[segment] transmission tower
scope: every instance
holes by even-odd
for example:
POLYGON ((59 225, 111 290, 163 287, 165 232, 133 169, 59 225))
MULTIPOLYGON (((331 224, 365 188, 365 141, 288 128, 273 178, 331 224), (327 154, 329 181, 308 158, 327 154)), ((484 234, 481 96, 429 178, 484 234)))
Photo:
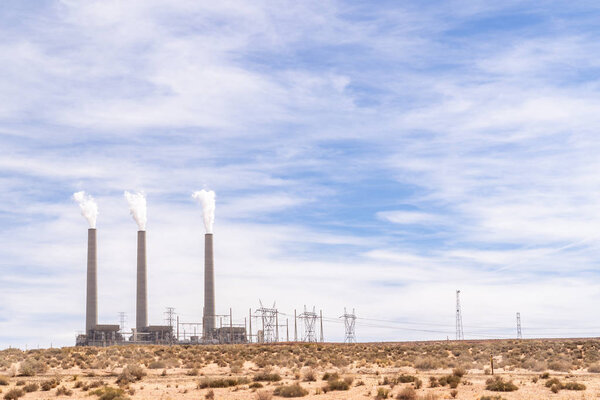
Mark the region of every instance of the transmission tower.
POLYGON ((171 307, 166 307, 165 316, 166 314, 165 320, 167 323, 169 327, 173 328, 175 320, 175 308, 171 307))
POLYGON ((346 308, 344 308, 344 314, 339 318, 344 318, 345 332, 345 336, 344 343, 356 343, 355 332, 355 325, 356 319, 355 310, 353 309, 351 314, 347 313, 346 308))
POLYGON ((297 316, 303 323, 304 329, 304 333, 302 341, 307 342, 317 342, 316 332, 315 332, 318 316, 316 312, 314 306, 312 311, 307 311, 306 305, 304 308, 304 312, 297 316))
POLYGON ((126 317, 126 313, 124 312, 119 312, 120 330, 122 332, 124 332, 125 328, 126 317))
POLYGON ((460 290, 457 290, 456 293, 456 340, 464 340, 464 334, 463 329, 462 316, 460 302, 460 290))
POLYGON ((276 328, 277 329, 278 312, 276 308, 275 301, 272 308, 267 308, 263 306, 262 301, 259 300, 260 306, 256 311, 261 319, 263 331, 263 342, 268 343, 277 342, 276 328))
POLYGON ((522 335, 521 320, 520 312, 518 312, 516 313, 517 325, 517 339, 522 339, 522 335))

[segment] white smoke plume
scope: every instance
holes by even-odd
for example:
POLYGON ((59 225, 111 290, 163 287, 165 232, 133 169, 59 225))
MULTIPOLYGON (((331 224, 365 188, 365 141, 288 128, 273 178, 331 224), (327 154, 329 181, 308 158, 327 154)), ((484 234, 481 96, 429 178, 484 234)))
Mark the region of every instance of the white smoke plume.
POLYGON ((192 195, 193 198, 199 201, 202 206, 204 222, 206 233, 213 233, 213 229, 215 213, 215 192, 211 190, 208 191, 203 189, 199 191, 195 191, 192 195))
POLYGON ((125 190, 124 195, 129 205, 130 213, 136 222, 140 231, 146 231, 147 213, 147 208, 145 194, 141 192, 131 193, 125 190))
POLYGON ((98 208, 97 204, 92 196, 88 194, 84 191, 80 191, 73 194, 73 198, 79 205, 81 210, 81 214, 85 217, 89 224, 90 228, 96 228, 96 223, 98 212, 98 208))

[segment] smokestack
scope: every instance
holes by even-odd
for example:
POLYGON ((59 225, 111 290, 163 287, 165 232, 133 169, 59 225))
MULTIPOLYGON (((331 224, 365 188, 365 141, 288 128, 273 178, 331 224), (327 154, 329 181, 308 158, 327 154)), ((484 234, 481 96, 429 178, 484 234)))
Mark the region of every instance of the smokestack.
POLYGON ((137 237, 137 283, 136 306, 136 328, 138 332, 142 329, 148 326, 147 295, 147 277, 146 254, 146 232, 143 230, 139 230, 137 237))
POLYGON ((212 338, 216 323, 215 310, 214 274, 213 242, 213 234, 208 232, 205 236, 205 251, 204 298, 203 324, 204 338, 212 338))
POLYGON ((96 228, 90 228, 88 231, 88 241, 87 264, 87 275, 86 308, 86 335, 98 325, 97 291, 97 265, 96 232, 96 228))

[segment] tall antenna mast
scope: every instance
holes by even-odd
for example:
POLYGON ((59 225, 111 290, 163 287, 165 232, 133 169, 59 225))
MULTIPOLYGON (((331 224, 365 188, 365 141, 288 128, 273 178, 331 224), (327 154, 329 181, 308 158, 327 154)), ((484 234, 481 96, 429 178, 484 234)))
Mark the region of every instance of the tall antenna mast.
POLYGON ((521 320, 520 312, 518 312, 516 313, 517 325, 517 339, 522 339, 522 335, 521 320))
POLYGON ((462 316, 460 302, 460 290, 456 290, 456 340, 464 340, 464 334, 463 329, 462 316))

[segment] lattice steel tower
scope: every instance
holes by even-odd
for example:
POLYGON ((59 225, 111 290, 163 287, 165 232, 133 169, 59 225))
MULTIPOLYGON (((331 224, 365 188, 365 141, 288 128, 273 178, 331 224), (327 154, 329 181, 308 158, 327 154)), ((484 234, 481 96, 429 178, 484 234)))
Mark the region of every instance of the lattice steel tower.
POLYGON ((516 313, 517 325, 517 339, 522 339, 522 335, 521 320, 520 312, 518 312, 516 313))
POLYGON ((345 330, 345 336, 344 343, 356 343, 355 332, 355 325, 356 319, 355 310, 353 309, 351 314, 347 313, 346 308, 344 308, 344 314, 339 318, 344 318, 345 330))
POLYGON ((317 339, 315 331, 316 327, 316 323, 318 318, 318 316, 313 306, 313 312, 307 311, 306 306, 304 306, 304 312, 297 317, 303 322, 304 329, 304 333, 302 341, 309 342, 317 342, 317 339))
POLYGON ((260 316, 263 330, 263 343, 269 343, 276 342, 278 338, 276 334, 277 324, 277 319, 278 310, 277 312, 275 301, 272 308, 267 308, 262 305, 262 301, 259 300, 260 308, 256 310, 259 315, 260 316))
POLYGON ((456 340, 464 340, 464 334, 463 329, 462 316, 460 302, 460 290, 457 290, 456 293, 456 340))

